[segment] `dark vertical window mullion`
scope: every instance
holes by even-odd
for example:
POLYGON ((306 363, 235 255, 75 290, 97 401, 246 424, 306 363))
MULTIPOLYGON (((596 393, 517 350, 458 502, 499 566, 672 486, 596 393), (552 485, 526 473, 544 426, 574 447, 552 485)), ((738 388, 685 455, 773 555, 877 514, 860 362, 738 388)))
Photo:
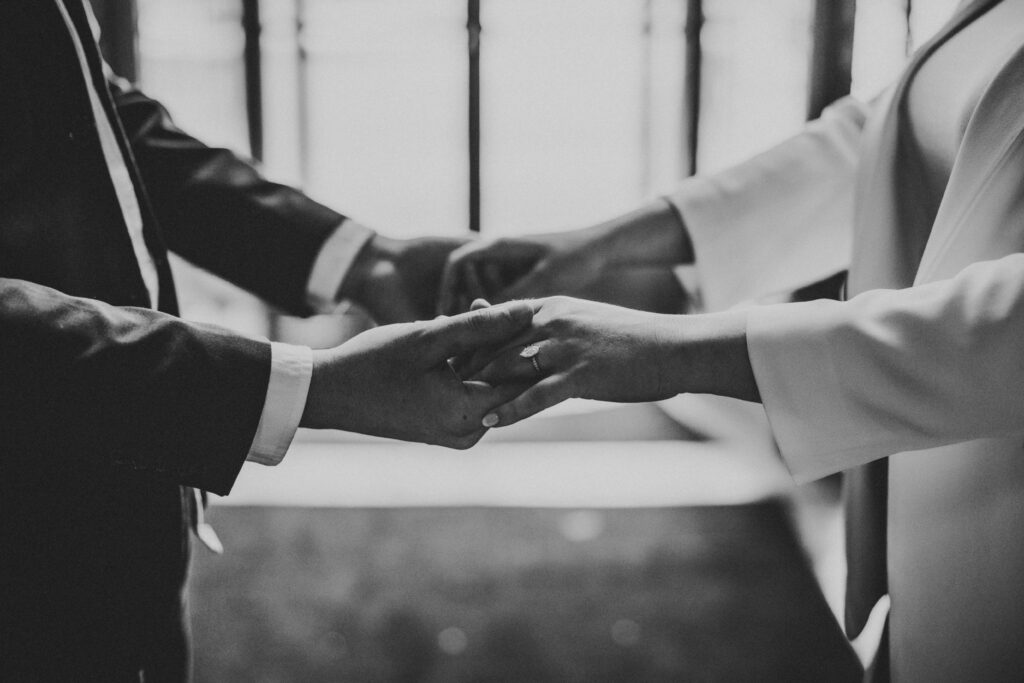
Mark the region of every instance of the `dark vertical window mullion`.
POLYGON ((469 229, 474 232, 480 232, 481 226, 480 109, 480 41, 482 28, 480 21, 480 0, 467 0, 468 65, 468 143, 469 165, 469 229))
POLYGON ((246 109, 250 154, 254 159, 263 160, 263 117, 262 82, 261 26, 259 0, 242 0, 242 25, 244 33, 244 46, 243 51, 246 109))
POLYGON ((652 74, 654 57, 653 52, 653 0, 645 0, 642 19, 642 36, 644 55, 643 71, 641 77, 641 120, 640 139, 642 159, 640 186, 641 191, 644 195, 650 191, 652 183, 652 161, 653 151, 652 128, 653 93, 652 74))
POLYGON ((904 11, 906 28, 905 43, 905 54, 909 57, 913 51, 914 39, 912 26, 913 4, 912 0, 904 0, 904 11))
POLYGON ((695 175, 697 171, 697 163, 701 99, 702 61, 701 33, 704 21, 703 0, 686 0, 685 41, 684 107, 685 117, 684 139, 686 145, 684 166, 687 175, 695 175))
POLYGON ((850 93, 852 68, 852 58, 855 0, 816 0, 814 12, 812 48, 809 83, 807 118, 816 119, 825 107, 836 100, 850 93))
POLYGON ((309 175, 309 165, 310 143, 308 54, 305 35, 306 13, 306 0, 295 0, 295 20, 296 42, 298 53, 296 81, 297 111, 297 128, 299 165, 302 184, 308 183, 309 175))

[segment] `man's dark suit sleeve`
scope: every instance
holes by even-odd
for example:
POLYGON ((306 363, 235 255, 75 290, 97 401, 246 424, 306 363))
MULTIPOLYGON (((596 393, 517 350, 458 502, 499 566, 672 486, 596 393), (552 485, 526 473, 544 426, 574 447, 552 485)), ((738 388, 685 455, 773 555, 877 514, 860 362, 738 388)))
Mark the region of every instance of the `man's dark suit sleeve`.
POLYGON ((306 290, 312 265, 325 239, 345 218, 294 189, 268 181, 248 162, 226 149, 209 147, 178 129, 162 106, 120 80, 110 84, 114 101, 167 246, 189 261, 236 284, 288 312, 305 315, 311 312, 306 302, 306 290))
POLYGON ((80 463, 87 466, 106 465, 132 468, 166 475, 179 482, 226 495, 246 457, 259 419, 269 377, 270 345, 212 327, 197 325, 148 309, 111 306, 98 301, 68 296, 52 289, 26 281, 0 278, 0 410, 3 420, 5 467, 73 468, 77 453, 102 454, 103 463, 80 463), (53 457, 54 463, 16 461, 53 457), (16 448, 21 441, 33 448, 16 448))

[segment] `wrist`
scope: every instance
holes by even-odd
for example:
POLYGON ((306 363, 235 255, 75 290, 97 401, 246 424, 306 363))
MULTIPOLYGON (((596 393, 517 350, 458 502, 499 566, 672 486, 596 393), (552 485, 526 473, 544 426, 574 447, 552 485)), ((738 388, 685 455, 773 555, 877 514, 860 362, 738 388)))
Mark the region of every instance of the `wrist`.
POLYGON ((308 428, 323 428, 322 416, 320 414, 320 408, 323 402, 320 398, 323 392, 323 368, 326 362, 325 351, 319 350, 312 350, 312 367, 310 383, 303 412, 298 426, 308 428))
POLYGON ((705 393, 751 401, 760 401, 760 396, 749 358, 746 333, 747 315, 744 310, 719 313, 687 316, 682 320, 686 321, 683 346, 685 350, 680 356, 685 366, 680 376, 687 385, 686 391, 693 393, 705 393))
POLYGON ((666 199, 658 198, 631 212, 594 227, 591 239, 597 250, 608 255, 606 265, 611 267, 640 265, 651 266, 676 265, 693 262, 692 248, 680 215, 666 199))
POLYGON ((657 374, 656 379, 659 395, 672 396, 684 393, 696 393, 693 368, 700 362, 694 357, 693 340, 689 327, 692 317, 668 314, 655 314, 654 333, 655 346, 645 354, 654 361, 657 374))
POLYGON ((401 241, 375 233, 364 245, 355 259, 338 292, 338 300, 347 299, 365 307, 375 278, 381 277, 382 271, 392 270, 400 252, 401 241))
POLYGON ((662 213, 662 219, 665 224, 665 229, 678 238, 678 249, 677 253, 680 264, 693 264, 696 259, 693 243, 685 218, 677 205, 666 198, 659 199, 667 209, 667 213, 662 213))
POLYGON ((342 428, 339 424, 339 417, 348 413, 350 408, 342 404, 353 391, 350 381, 338 377, 343 371, 341 359, 338 351, 339 347, 312 351, 312 369, 306 401, 299 425, 301 427, 317 429, 333 429, 342 428), (344 391, 335 391, 336 386, 343 387, 344 391))

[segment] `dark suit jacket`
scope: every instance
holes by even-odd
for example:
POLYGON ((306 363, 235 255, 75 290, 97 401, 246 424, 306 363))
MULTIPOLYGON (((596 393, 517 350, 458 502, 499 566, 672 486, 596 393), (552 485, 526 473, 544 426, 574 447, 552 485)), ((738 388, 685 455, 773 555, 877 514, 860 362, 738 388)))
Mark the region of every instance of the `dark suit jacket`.
POLYGON ((168 248, 292 313, 306 313, 303 297, 310 268, 321 243, 343 217, 293 190, 263 180, 249 164, 223 149, 210 149, 177 129, 159 104, 130 88, 106 83, 80 0, 65 3, 86 50, 92 79, 99 90, 134 179, 144 217, 146 241, 160 273, 160 312, 146 309, 147 295, 105 163, 72 38, 53 0, 0 0, 0 531, 0 680, 138 680, 138 669, 147 669, 146 681, 182 678, 187 656, 179 605, 188 554, 188 486, 227 494, 248 451, 260 415, 269 373, 270 346, 223 331, 179 321, 166 254, 168 248))

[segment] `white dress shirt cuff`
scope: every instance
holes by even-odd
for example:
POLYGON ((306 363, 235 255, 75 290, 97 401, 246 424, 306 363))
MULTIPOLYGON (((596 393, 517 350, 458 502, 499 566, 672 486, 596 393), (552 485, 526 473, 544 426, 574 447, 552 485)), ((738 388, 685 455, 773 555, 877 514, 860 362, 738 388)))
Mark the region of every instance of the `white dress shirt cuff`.
POLYGON ((291 444, 303 413, 312 375, 312 351, 309 347, 273 342, 271 346, 271 371, 263 409, 255 435, 246 460, 266 465, 276 465, 280 463, 291 444))
POLYGON ((351 219, 345 219, 324 243, 314 263, 307 286, 307 301, 317 313, 332 313, 338 308, 338 293, 345 278, 362 249, 375 234, 372 230, 351 219))

